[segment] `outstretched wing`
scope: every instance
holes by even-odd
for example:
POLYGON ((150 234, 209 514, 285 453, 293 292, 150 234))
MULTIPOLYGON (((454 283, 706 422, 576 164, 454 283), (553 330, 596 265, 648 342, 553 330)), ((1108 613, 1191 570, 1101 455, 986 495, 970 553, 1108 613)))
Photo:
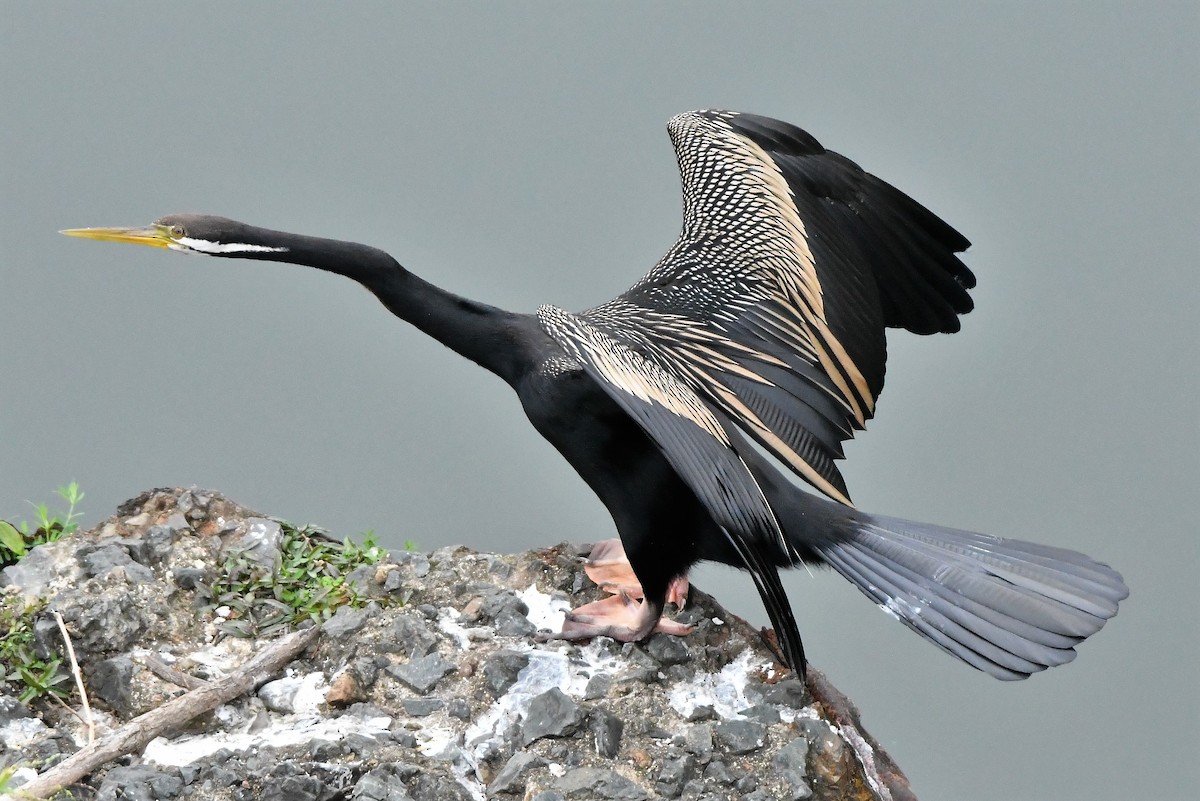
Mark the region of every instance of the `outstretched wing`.
POLYGON ((680 237, 660 262, 627 293, 582 315, 614 339, 650 358, 722 411, 808 482, 837 501, 851 502, 835 461, 843 456, 841 444, 870 418, 885 376, 885 326, 902 327, 919 334, 958 330, 958 315, 971 310, 972 274, 955 255, 970 243, 918 203, 789 124, 762 117, 722 111, 699 111, 676 116, 668 126, 679 164, 684 194, 684 223, 680 237))
POLYGON ((582 318, 552 306, 542 306, 536 314, 540 324, 556 343, 650 436, 678 474, 724 532, 753 577, 792 668, 803 673, 805 663, 800 636, 775 565, 768 555, 771 550, 791 551, 758 481, 734 448, 729 435, 716 415, 693 390, 660 366, 618 342, 582 318))

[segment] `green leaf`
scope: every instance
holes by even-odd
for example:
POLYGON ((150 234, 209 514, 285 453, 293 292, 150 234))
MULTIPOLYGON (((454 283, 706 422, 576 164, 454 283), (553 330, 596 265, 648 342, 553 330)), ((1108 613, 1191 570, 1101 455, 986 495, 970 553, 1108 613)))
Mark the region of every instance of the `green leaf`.
POLYGON ((12 552, 15 556, 20 557, 24 555, 26 551, 24 539, 19 531, 13 526, 5 521, 0 521, 0 544, 12 552))

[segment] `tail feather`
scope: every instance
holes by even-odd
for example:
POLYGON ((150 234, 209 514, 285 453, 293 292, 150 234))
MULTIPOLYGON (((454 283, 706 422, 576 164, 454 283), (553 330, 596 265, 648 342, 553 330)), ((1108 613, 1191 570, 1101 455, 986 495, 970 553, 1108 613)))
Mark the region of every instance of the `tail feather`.
POLYGON ((1100 629, 1117 612, 1118 602, 1129 594, 1119 573, 1081 554, 1068 550, 880 516, 857 522, 845 536, 815 546, 823 559, 884 609, 933 643, 971 665, 1001 679, 1021 679, 1046 668, 1071 661, 1075 656, 1074 646, 1100 629))

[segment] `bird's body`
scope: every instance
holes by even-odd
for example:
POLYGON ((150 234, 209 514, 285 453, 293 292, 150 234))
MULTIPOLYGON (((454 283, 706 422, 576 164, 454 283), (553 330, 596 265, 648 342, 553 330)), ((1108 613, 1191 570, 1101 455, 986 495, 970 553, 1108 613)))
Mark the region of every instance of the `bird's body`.
POLYGON ((803 562, 831 566, 891 614, 952 655, 1000 678, 1019 678, 1074 658, 1073 646, 1099 629, 1128 593, 1118 573, 1078 553, 867 514, 854 509, 837 466, 842 442, 871 417, 884 377, 886 326, 923 334, 956 331, 975 279, 956 255, 969 243, 918 203, 784 122, 730 112, 706 111, 680 115, 669 124, 684 186, 684 227, 676 244, 640 282, 608 303, 576 315, 548 305, 531 314, 509 312, 455 296, 409 273, 387 254, 369 246, 271 231, 216 217, 171 215, 147 229, 81 229, 69 233, 223 256, 297 263, 344 275, 366 286, 393 313, 505 380, 515 390, 531 423, 566 459, 610 511, 634 575, 614 598, 585 606, 569 617, 561 636, 579 638, 603 634, 636 641, 655 629, 686 634, 686 628, 659 618, 693 564, 709 559, 747 569, 755 580, 789 663, 802 673, 805 653, 777 570, 803 562), (827 500, 800 489, 776 467, 780 464, 827 496, 827 500))

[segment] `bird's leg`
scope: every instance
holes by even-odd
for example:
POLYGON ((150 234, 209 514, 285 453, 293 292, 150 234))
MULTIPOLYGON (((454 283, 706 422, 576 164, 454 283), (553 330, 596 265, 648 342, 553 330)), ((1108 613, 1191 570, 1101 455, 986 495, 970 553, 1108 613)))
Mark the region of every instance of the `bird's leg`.
MULTIPOLYGON (((585 572, 600 588, 615 595, 624 594, 633 599, 640 599, 645 596, 641 585, 633 571, 620 539, 613 538, 596 543, 584 565, 585 572)), ((668 587, 666 600, 681 609, 686 605, 689 586, 687 576, 683 575, 673 579, 668 587)))
POLYGON ((655 577, 649 598, 633 570, 620 539, 610 539, 596 544, 585 564, 585 571, 593 581, 612 596, 583 606, 568 613, 561 633, 555 636, 571 640, 584 639, 597 636, 607 636, 626 642, 641 640, 654 631, 682 637, 690 633, 694 628, 661 616, 667 599, 682 607, 686 600, 688 586, 686 576, 678 576, 669 581, 655 577))

